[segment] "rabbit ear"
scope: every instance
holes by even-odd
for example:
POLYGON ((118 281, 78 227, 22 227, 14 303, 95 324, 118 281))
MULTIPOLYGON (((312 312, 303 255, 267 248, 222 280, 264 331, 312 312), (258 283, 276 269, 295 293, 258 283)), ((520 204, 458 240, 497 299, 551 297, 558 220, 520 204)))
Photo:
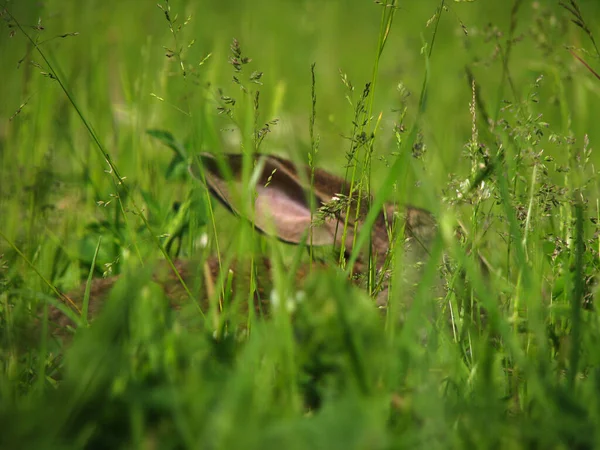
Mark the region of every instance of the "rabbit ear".
MULTIPOLYGON (((262 167, 258 168, 254 209, 255 213, 254 225, 263 232, 268 233, 272 230, 281 241, 298 244, 306 239, 311 228, 311 219, 310 202, 298 179, 294 167, 285 160, 264 155, 262 167)), ((238 192, 246 187, 241 184, 243 155, 237 154, 223 155, 223 161, 219 161, 215 156, 204 153, 200 155, 198 163, 193 163, 189 169, 195 178, 205 181, 210 190, 224 205, 237 214, 242 215, 243 211, 239 204, 238 192)), ((319 225, 312 225, 312 244, 317 245, 330 245, 336 242, 330 224, 324 223, 319 225)), ((320 201, 315 198, 315 205, 320 206, 320 201)))
MULTIPOLYGON (((364 218, 368 212, 369 203, 365 195, 359 203, 358 193, 354 192, 350 195, 350 183, 339 177, 321 169, 315 168, 314 170, 307 166, 303 166, 301 176, 292 162, 276 156, 268 156, 272 161, 277 163, 280 169, 286 172, 288 176, 296 180, 299 185, 309 182, 312 177, 312 191, 314 195, 319 201, 319 206, 326 204, 337 198, 342 197, 347 198, 350 203, 350 207, 349 223, 353 225, 355 216, 357 216, 355 206, 359 205, 361 210, 357 217, 364 218)), ((338 213, 342 219, 346 211, 345 208, 338 213)))

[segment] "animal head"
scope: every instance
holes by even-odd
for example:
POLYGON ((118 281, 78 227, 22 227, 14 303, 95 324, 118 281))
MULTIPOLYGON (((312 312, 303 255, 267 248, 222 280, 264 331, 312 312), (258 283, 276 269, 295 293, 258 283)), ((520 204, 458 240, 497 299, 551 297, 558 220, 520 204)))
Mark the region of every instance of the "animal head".
MULTIPOLYGON (((205 183, 215 197, 236 214, 251 219, 256 228, 283 241, 294 244, 309 243, 318 246, 330 245, 340 247, 349 255, 352 250, 355 234, 361 230, 370 204, 370 199, 357 193, 357 189, 351 190, 349 182, 324 170, 295 165, 288 160, 275 156, 255 154, 251 158, 250 163, 254 162, 254 172, 245 178, 254 181, 255 196, 248 204, 243 204, 241 192, 248 191, 249 186, 243 186, 244 155, 238 154, 214 155, 203 152, 190 167, 191 174, 205 183), (343 227, 347 221, 346 233, 343 227), (252 218, 248 217, 253 210, 252 218)), ((436 224, 431 214, 423 209, 407 206, 401 210, 391 204, 384 204, 371 230, 372 251, 377 269, 381 269, 385 262, 393 235, 394 220, 404 231, 404 238, 412 253, 419 254, 418 259, 426 257, 428 247, 435 234, 436 224)), ((364 267, 364 259, 358 264, 364 267)))

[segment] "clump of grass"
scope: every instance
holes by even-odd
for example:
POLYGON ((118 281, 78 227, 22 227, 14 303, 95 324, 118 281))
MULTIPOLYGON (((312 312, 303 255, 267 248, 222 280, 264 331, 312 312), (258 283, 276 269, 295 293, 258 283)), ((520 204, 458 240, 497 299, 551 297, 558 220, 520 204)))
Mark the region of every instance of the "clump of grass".
MULTIPOLYGON (((500 10, 509 23, 506 34, 500 25, 478 28, 489 21, 488 4, 423 4, 407 12, 393 2, 369 7, 381 8, 377 46, 368 61, 355 58, 338 92, 322 60, 293 80, 290 90, 306 87, 302 118, 310 117, 306 140, 295 142, 313 170, 330 161, 329 134, 337 135, 340 167, 325 168, 345 175, 351 193, 314 212, 315 221, 343 210, 348 221, 338 232, 347 233, 361 213, 371 225, 385 201, 414 202, 435 212, 439 233, 416 286, 403 279, 401 220, 388 216, 392 251, 384 275, 368 270, 367 293, 352 287, 336 268, 312 274, 298 293, 291 273, 301 259, 318 257, 262 237, 244 222, 222 214, 201 186, 189 183, 186 168, 195 153, 208 147, 218 156, 231 149, 220 134, 233 127, 241 132, 235 148, 245 155, 241 197, 253 198, 254 151, 271 152, 274 118, 265 115, 279 71, 275 65, 265 74, 253 68, 268 58, 267 52, 245 53, 255 43, 245 35, 229 46, 230 64, 218 80, 223 43, 218 39, 191 45, 191 15, 181 22, 169 1, 160 5, 167 22, 167 66, 176 62, 176 76, 147 90, 156 93, 148 140, 129 149, 144 161, 118 172, 124 162, 111 148, 109 134, 94 130, 106 111, 80 108, 77 75, 63 76, 53 59, 44 64, 40 94, 63 86, 69 112, 99 151, 81 170, 86 174, 110 170, 103 179, 82 175, 64 181, 59 162, 84 151, 64 149, 83 139, 77 132, 64 140, 52 138, 65 123, 51 121, 54 109, 28 95, 14 104, 7 133, 0 127, 0 166, 19 168, 23 179, 5 169, 0 187, 0 233, 7 238, 0 246, 0 416, 2 445, 48 448, 119 447, 303 448, 486 447, 593 448, 597 442, 597 316, 594 303, 600 259, 594 122, 597 104, 581 99, 597 89, 582 82, 558 51, 570 36, 562 24, 570 17, 594 46, 595 25, 574 1, 555 7, 537 5, 531 11, 520 1, 500 10), (245 332, 235 332, 238 319, 215 301, 206 321, 192 302, 173 312, 152 276, 153 262, 164 252, 170 257, 219 254, 224 269, 234 256, 263 255, 273 260, 273 287, 281 303, 293 298, 294 318, 282 307, 268 321, 244 317, 245 332), (112 270, 123 274, 92 326, 72 315, 80 327, 64 349, 49 336, 48 305, 58 305, 55 292, 101 272, 119 257, 112 270), (435 6, 432 34, 421 61, 395 77, 402 77, 400 98, 390 100, 385 93, 392 59, 403 59, 394 32, 417 35, 435 6), (465 71, 458 54, 448 50, 453 35, 444 26, 449 11, 457 18, 469 58, 466 81, 453 81, 452 74, 465 71), (382 317, 372 303, 383 275, 391 283, 390 303, 405 311, 404 322, 382 317), (59 209, 57 196, 65 190, 90 191, 85 203, 59 209), (436 87, 459 94, 461 101, 438 122, 435 114, 448 106, 436 87), (358 65, 368 66, 364 89, 353 90, 358 65), (21 168, 27 145, 34 149, 36 168, 21 168), (54 157, 38 158, 49 147, 57 147, 54 157), (393 155, 382 148, 386 141, 396 142, 393 155), (559 59, 567 71, 557 75, 554 62, 559 59), (419 96, 405 95, 421 86, 419 96), (441 278, 447 289, 435 290, 441 278), (405 290, 415 294, 408 305, 405 290), (206 232, 206 249, 198 243, 206 232), (531 34, 519 32, 531 23, 531 34)), ((360 251, 369 247, 369 233, 357 233, 353 254, 336 253, 335 261, 350 273, 360 251)), ((214 300, 230 297, 232 280, 225 268, 215 284, 214 300)), ((334 27, 337 11, 319 3, 322 14, 311 19, 334 27)), ((289 48, 273 46, 282 66, 295 64, 289 48)), ((249 301, 257 287, 253 282, 231 304, 249 301)), ((244 14, 269 11, 274 5, 256 1, 244 14)), ((56 60, 71 68, 68 57, 55 42, 56 60)), ((40 37, 26 44, 48 55, 40 37)), ((294 24, 301 27, 303 11, 294 11, 294 24)), ((220 8, 203 5, 207 13, 222 14, 220 8)), ((288 23, 285 14, 275 10, 276 20, 288 23)), ((135 132, 121 124, 123 135, 135 132)))

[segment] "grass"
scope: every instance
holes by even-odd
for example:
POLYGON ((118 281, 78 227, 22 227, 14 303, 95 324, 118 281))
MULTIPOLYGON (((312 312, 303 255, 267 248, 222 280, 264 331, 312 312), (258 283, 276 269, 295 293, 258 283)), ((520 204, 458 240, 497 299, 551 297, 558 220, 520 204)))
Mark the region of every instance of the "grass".
MULTIPOLYGON (((597 448, 600 325, 595 304, 600 245, 596 144, 600 136, 595 119, 600 113, 597 47, 599 6, 591 2, 513 2, 509 3, 423 1, 386 5, 368 2, 160 2, 158 8, 131 1, 91 3, 85 8, 56 1, 3 3, 0 124, 0 444, 6 448, 597 448), (247 222, 228 213, 188 171, 188 164, 198 152, 249 154, 256 150, 329 170, 365 194, 367 225, 385 201, 414 204, 434 212, 440 228, 415 287, 405 280, 400 221, 389 258, 390 302, 383 315, 370 296, 380 276, 372 265, 360 290, 343 277, 369 239, 369 233, 357 233, 353 252, 288 245, 257 233, 247 222), (194 273, 201 274, 205 259, 216 256, 224 267, 236 256, 255 269, 265 255, 272 263, 272 287, 279 299, 302 298, 292 314, 280 307, 268 318, 234 313, 251 300, 262 282, 259 270, 250 270, 245 289, 232 289, 236 282, 226 269, 214 280, 210 308, 198 308, 195 282, 186 284, 180 309, 172 310, 153 274, 162 261, 192 260, 194 273), (61 294, 100 278, 119 274, 119 280, 94 321, 67 306, 61 294), (75 321, 77 331, 63 341, 52 335, 52 312, 58 306, 75 321), (296 268, 312 258, 330 261, 330 270, 315 270, 301 286, 294 281, 296 268)), ((241 177, 244 186, 252 180, 253 159, 246 155, 241 177)), ((94 305, 88 294, 81 295, 83 312, 94 305)), ((240 199, 251 199, 252 189, 242 189, 240 199)), ((339 233, 351 233, 353 219, 339 233)))

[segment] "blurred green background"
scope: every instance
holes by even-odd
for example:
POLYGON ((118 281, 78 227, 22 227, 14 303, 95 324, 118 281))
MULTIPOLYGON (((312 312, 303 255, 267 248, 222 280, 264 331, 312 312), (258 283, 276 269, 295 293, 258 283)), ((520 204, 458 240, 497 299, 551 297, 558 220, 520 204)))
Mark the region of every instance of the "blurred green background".
MULTIPOLYGON (((400 1, 386 45, 374 72, 384 6, 371 0, 193 1, 110 1, 18 0, 4 3, 0 39, 0 233, 0 293, 1 345, 0 422, 13 420, 13 444, 24 436, 41 445, 62 433, 87 442, 133 442, 151 449, 155 435, 187 448, 208 435, 214 448, 232 448, 240 438, 254 439, 243 448, 254 448, 265 442, 291 449, 292 435, 323 447, 385 448, 396 438, 406 446, 463 444, 464 449, 499 442, 542 448, 558 442, 568 448, 597 439, 597 313, 590 309, 572 338, 580 305, 574 288, 585 284, 574 268, 584 268, 587 302, 596 294, 598 205, 597 154, 592 151, 588 167, 577 158, 584 147, 595 148, 600 137, 600 80, 569 52, 569 48, 598 72, 600 64, 593 42, 558 1, 400 1), (315 63, 317 166, 342 175, 357 103, 366 84, 375 81, 370 131, 376 122, 372 185, 378 191, 399 148, 395 131, 411 129, 417 120, 422 85, 428 86, 418 126, 418 159, 401 171, 409 180, 399 198, 432 210, 466 215, 471 230, 488 218, 494 227, 481 245, 492 264, 490 304, 498 301, 500 316, 492 331, 463 320, 461 333, 450 333, 443 313, 433 323, 414 312, 419 321, 399 330, 383 325, 371 304, 334 277, 323 276, 311 289, 330 303, 298 320, 308 339, 295 339, 280 323, 260 322, 246 346, 171 321, 146 286, 150 273, 125 278, 120 304, 82 334, 67 357, 64 391, 54 391, 63 369, 42 328, 29 348, 23 349, 15 323, 32 319, 30 308, 54 297, 40 275, 64 292, 78 285, 87 274, 100 236, 103 240, 94 270, 98 277, 112 263, 125 260, 137 249, 143 258, 160 253, 131 206, 134 198, 157 236, 178 232, 191 221, 182 255, 191 255, 207 216, 177 218, 176 205, 188 200, 202 202, 182 163, 170 172, 175 152, 147 133, 149 129, 167 130, 188 151, 240 152, 255 122, 229 62, 234 38, 251 61, 244 69, 243 81, 254 71, 261 72, 258 125, 277 119, 260 150, 304 161, 310 150, 311 65, 315 63), (467 73, 472 73, 477 87, 476 130, 492 156, 505 143, 507 169, 490 175, 493 197, 460 202, 457 186, 472 178, 483 158, 466 145, 473 139, 472 86, 467 73), (325 408, 314 416, 302 406, 304 390, 323 363, 325 408), (573 247, 574 192, 588 202, 585 214, 586 252, 583 264, 573 247), (128 185, 130 199, 117 183, 72 102, 96 134, 128 185), (339 323, 334 298, 349 300, 349 325, 339 323), (41 48, 72 98, 68 97, 22 30, 41 48), (238 99, 234 120, 219 112, 224 96, 238 99), (356 366, 373 382, 362 392, 354 385, 356 366), (420 326, 442 329, 424 347, 420 326), (510 174, 510 187, 499 194, 497 174, 510 174), (346 357, 355 341, 364 346, 356 361, 346 357), (481 112, 498 121, 491 132, 481 112)), ((578 1, 591 34, 599 36, 600 1, 578 1)), ((220 234, 240 225, 220 207, 214 211, 220 234)))
MULTIPOLYGON (((348 135, 353 111, 345 98, 346 91, 338 72, 346 73, 358 94, 371 79, 383 6, 370 1, 327 1, 302 1, 170 2, 172 16, 178 15, 177 26, 189 19, 174 41, 164 15, 154 2, 99 2, 23 1, 8 3, 9 9, 34 38, 46 42, 42 47, 62 71, 69 89, 123 171, 143 184, 147 174, 137 169, 162 163, 160 146, 145 135, 147 128, 165 128, 181 139, 193 137, 196 150, 220 147, 236 150, 230 139, 229 122, 217 116, 215 102, 217 87, 232 96, 237 88, 231 84, 232 70, 228 62, 231 40, 237 37, 244 53, 253 59, 250 69, 264 72, 261 99, 262 120, 281 119, 263 150, 282 153, 307 152, 310 105, 310 65, 316 62, 317 122, 321 142, 320 165, 333 168, 349 145, 339 136, 348 135), (176 57, 166 58, 167 49, 183 48, 185 61, 194 71, 184 81, 176 57), (52 39, 73 31, 79 35, 52 39), (32 29, 39 21, 44 31, 32 29), (210 53, 210 58, 201 66, 197 65, 210 53)), ((431 180, 444 179, 448 173, 465 171, 459 152, 471 134, 470 100, 472 92, 464 70, 468 64, 481 88, 481 99, 492 112, 503 102, 526 98, 536 77, 544 75, 539 108, 556 133, 571 130, 577 138, 588 132, 593 143, 599 131, 593 126, 600 84, 566 51, 565 46, 584 46, 585 35, 569 22, 569 14, 555 2, 523 2, 516 16, 509 70, 516 91, 500 90, 502 71, 501 51, 505 51, 511 23, 511 4, 504 2, 475 1, 471 2, 448 2, 439 27, 430 66, 427 108, 422 127, 431 161, 431 180)), ((2 103, 0 107, 3 168, 20 169, 26 181, 46 157, 68 178, 81 172, 82 162, 93 162, 90 175, 102 184, 102 166, 91 147, 89 137, 57 84, 42 75, 29 61, 42 63, 20 33, 10 39, 6 28, 0 42, 2 54, 2 103), (25 100, 27 104, 13 121, 7 121, 25 100)), ((373 112, 383 114, 376 151, 387 156, 394 148, 392 129, 401 106, 400 82, 408 91, 409 118, 414 115, 427 63, 423 54, 430 42, 435 22, 428 23, 440 5, 437 1, 400 2, 391 33, 380 63, 373 112)), ((597 2, 580 2, 588 18, 598 17, 597 2)))

